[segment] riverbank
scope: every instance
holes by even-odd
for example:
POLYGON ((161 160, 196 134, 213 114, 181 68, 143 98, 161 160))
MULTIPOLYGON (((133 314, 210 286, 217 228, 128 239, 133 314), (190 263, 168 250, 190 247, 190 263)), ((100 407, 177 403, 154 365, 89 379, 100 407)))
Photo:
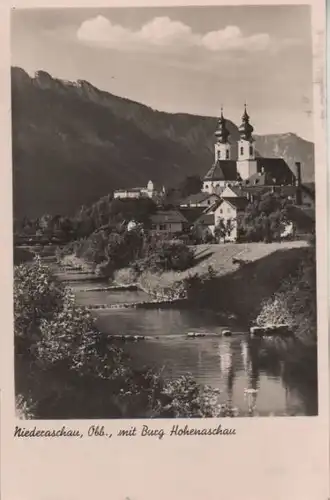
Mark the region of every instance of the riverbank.
MULTIPOLYGON (((153 273, 147 270, 138 275, 130 268, 122 269, 114 273, 114 281, 120 285, 136 283, 146 292, 155 296, 166 298, 187 297, 192 307, 197 307, 221 311, 253 325, 265 308, 265 304, 270 305, 271 301, 276 299, 276 294, 287 280, 291 281, 305 261, 315 270, 315 257, 314 264, 310 262, 313 258, 315 250, 304 242, 291 242, 280 244, 246 244, 238 245, 234 244, 202 246, 196 249, 196 259, 200 258, 193 267, 182 272, 173 272, 153 273)), ((269 318, 268 324, 284 324, 283 318, 273 316, 269 318)), ((299 289, 299 283, 295 283, 291 298, 300 293, 304 293, 303 288, 299 289)), ((257 323, 264 325, 267 317, 263 314, 263 323, 257 323)), ((311 298, 315 291, 311 290, 311 298)))
MULTIPOLYGON (((187 300, 190 307, 220 311, 229 318, 236 318, 240 321, 251 325, 256 324, 260 326, 288 323, 292 327, 295 320, 287 314, 265 314, 266 308, 273 310, 272 303, 278 301, 278 293, 286 282, 286 293, 290 298, 289 303, 293 304, 295 295, 299 301, 299 294, 306 292, 299 289, 299 283, 291 282, 303 263, 312 260, 315 250, 302 240, 296 242, 272 243, 268 244, 262 243, 211 245, 201 245, 194 247, 194 265, 183 271, 152 272, 147 269, 139 272, 132 266, 115 271, 105 286, 136 287, 151 296, 153 301, 168 303, 187 300), (294 290, 289 294, 290 282, 294 290)), ((92 272, 90 265, 77 257, 69 255, 64 257, 61 264, 70 265, 85 272, 92 272)), ((307 302, 312 300, 316 290, 311 290, 307 302)), ((282 293, 282 310, 284 307, 285 297, 282 293)), ((300 316, 299 321, 300 325, 304 318, 300 316)), ((309 262, 309 268, 313 267, 313 263, 309 262)), ((314 256, 314 272, 315 270, 315 254, 314 256)))

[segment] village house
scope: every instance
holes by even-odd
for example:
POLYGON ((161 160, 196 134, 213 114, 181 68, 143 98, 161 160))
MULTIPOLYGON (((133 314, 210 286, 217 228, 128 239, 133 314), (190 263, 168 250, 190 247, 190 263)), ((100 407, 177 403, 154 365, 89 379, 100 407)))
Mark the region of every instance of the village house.
POLYGON ((248 203, 248 199, 245 197, 237 197, 223 199, 215 209, 214 212, 214 223, 216 228, 220 223, 226 229, 226 233, 222 240, 236 242, 238 234, 238 221, 239 217, 243 214, 248 203))
POLYGON ((237 240, 237 223, 239 216, 243 214, 246 207, 249 201, 246 196, 228 196, 222 198, 200 216, 196 221, 194 225, 196 234, 203 239, 216 236, 216 230, 217 226, 221 225, 223 233, 226 232, 224 236, 220 238, 219 242, 227 241, 236 242, 237 240))
POLYGON ((191 208, 202 207, 206 208, 212 205, 217 201, 219 201, 219 195, 212 193, 212 194, 204 192, 198 192, 200 193, 193 194, 187 197, 187 198, 180 202, 180 208, 182 207, 183 208, 187 207, 191 208))
POLYGON ((206 240, 209 238, 214 238, 215 232, 215 218, 214 213, 203 213, 196 221, 194 225, 194 231, 196 236, 202 240, 206 240))
MULTIPOLYGON (((278 192, 287 197, 287 199, 292 201, 296 205, 311 208, 315 208, 315 194, 313 189, 314 183, 308 184, 301 184, 300 187, 291 185, 283 186, 273 186, 268 189, 272 192, 278 192)), ((265 191, 265 186, 257 186, 240 185, 236 186, 227 186, 221 194, 221 199, 244 196, 250 199, 261 192, 265 191)), ((297 169, 301 167, 298 165, 297 169)))
POLYGON ((162 210, 158 210, 155 214, 151 215, 151 232, 162 233, 175 234, 182 233, 187 226, 188 222, 186 218, 177 210, 170 210, 166 211, 162 210))

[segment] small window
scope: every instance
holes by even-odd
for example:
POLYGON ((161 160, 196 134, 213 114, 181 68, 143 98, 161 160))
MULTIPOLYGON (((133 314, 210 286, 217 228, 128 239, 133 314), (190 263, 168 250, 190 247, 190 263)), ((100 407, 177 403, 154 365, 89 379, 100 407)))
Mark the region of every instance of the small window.
POLYGON ((209 187, 206 183, 205 188, 205 189, 209 189, 207 188, 209 187))
POLYGON ((243 155, 244 153, 244 147, 241 146, 240 149, 240 154, 243 155))
POLYGON ((251 157, 253 154, 253 146, 250 145, 249 149, 249 153, 251 157))
POLYGON ((166 230, 166 224, 160 224, 159 227, 160 230, 166 230))
POLYGON ((227 148, 226 153, 226 159, 229 159, 229 151, 227 148))
POLYGON ((221 157, 221 152, 219 149, 217 155, 218 159, 222 158, 221 157))
POLYGON ((255 184, 258 184, 259 183, 259 179, 256 179, 255 182, 255 184))

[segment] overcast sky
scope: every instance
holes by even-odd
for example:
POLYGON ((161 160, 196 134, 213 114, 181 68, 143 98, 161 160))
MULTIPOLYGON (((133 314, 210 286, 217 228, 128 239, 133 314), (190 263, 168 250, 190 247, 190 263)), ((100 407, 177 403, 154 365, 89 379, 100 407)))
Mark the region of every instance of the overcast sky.
POLYGON ((12 64, 23 68, 32 75, 37 70, 43 69, 56 77, 70 80, 85 79, 101 89, 141 102, 160 110, 217 116, 223 104, 225 116, 239 124, 245 100, 257 134, 293 132, 312 141, 312 51, 310 11, 309 6, 220 6, 218 7, 71 9, 40 9, 14 10, 12 16, 12 64))

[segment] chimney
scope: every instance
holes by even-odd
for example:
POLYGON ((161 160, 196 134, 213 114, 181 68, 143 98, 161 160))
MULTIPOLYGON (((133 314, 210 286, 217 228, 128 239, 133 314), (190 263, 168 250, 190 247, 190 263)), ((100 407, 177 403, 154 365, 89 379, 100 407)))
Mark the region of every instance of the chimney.
POLYGON ((295 162, 296 170, 296 204, 298 205, 302 205, 302 200, 301 181, 301 163, 299 162, 295 162))

